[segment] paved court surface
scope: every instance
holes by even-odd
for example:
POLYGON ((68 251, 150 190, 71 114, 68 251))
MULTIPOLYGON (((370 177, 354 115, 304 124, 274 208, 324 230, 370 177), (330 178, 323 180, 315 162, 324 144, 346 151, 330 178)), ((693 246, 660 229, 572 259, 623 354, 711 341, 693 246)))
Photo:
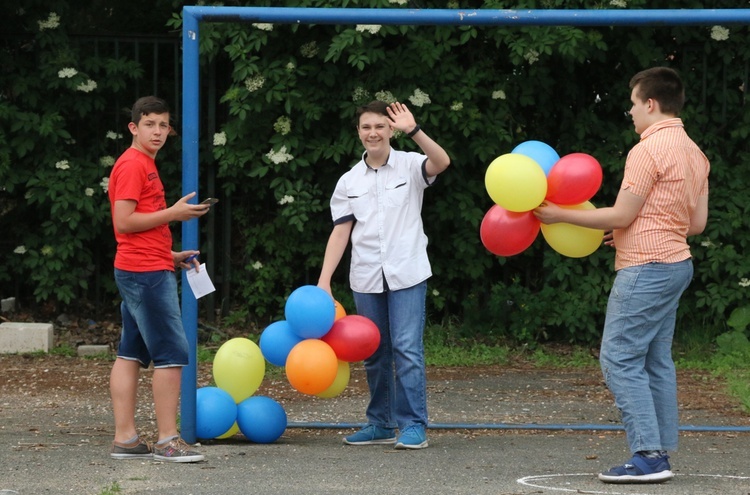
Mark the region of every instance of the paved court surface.
MULTIPOLYGON (((204 442, 200 449, 208 457, 204 463, 179 465, 147 461, 111 461, 106 454, 113 432, 106 383, 90 387, 86 393, 58 390, 45 393, 24 393, 23 384, 0 395, 0 495, 63 494, 258 494, 498 494, 549 494, 562 493, 667 495, 750 494, 750 432, 750 414, 716 417, 697 407, 683 407, 681 414, 684 425, 706 426, 719 431, 682 431, 680 451, 671 458, 676 479, 662 485, 607 485, 598 481, 595 474, 627 459, 624 435, 618 427, 617 415, 595 372, 579 371, 492 370, 455 378, 446 373, 429 378, 429 398, 432 421, 445 428, 429 429, 430 448, 419 451, 397 451, 384 446, 356 447, 342 445, 341 438, 353 430, 347 426, 361 422, 365 403, 361 373, 353 371, 350 391, 335 399, 299 398, 290 401, 290 392, 272 384, 261 391, 270 396, 277 392, 293 425, 277 442, 269 445, 250 444, 241 435, 228 440, 204 442)), ((138 414, 144 423, 153 422, 146 399, 138 414)))

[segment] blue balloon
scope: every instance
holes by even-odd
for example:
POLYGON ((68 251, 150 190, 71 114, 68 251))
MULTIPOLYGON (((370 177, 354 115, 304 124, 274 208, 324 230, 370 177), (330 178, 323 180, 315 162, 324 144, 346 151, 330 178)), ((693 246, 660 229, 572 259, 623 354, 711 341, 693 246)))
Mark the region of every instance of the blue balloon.
POLYGON ((260 337, 259 345, 262 353, 266 360, 275 365, 281 367, 285 366, 286 360, 289 353, 293 347, 304 339, 303 339, 293 332, 291 327, 286 320, 281 320, 270 324, 265 328, 260 337))
POLYGON ((548 175, 551 169, 560 158, 559 154, 549 145, 540 141, 535 141, 534 140, 524 142, 516 146, 512 151, 512 153, 521 154, 531 158, 539 164, 544 171, 545 175, 548 175))
POLYGON ((203 439, 210 439, 215 438, 224 434, 233 426, 237 415, 237 406, 231 395, 227 392, 217 387, 202 387, 197 390, 196 401, 196 437, 203 439))
POLYGON ((306 285, 298 288, 291 293, 285 304, 285 317, 294 333, 303 339, 318 339, 329 331, 335 320, 335 304, 333 298, 324 290, 314 285, 306 285))
POLYGON ((255 443, 267 444, 276 441, 284 432, 287 426, 287 415, 282 406, 276 400, 263 396, 254 396, 246 399, 237 406, 237 423, 240 430, 247 439, 255 443))

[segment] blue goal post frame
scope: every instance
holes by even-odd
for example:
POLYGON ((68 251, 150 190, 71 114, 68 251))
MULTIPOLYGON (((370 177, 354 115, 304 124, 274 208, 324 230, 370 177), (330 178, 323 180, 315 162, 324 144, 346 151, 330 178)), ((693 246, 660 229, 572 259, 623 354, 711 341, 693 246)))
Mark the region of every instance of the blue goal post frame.
MULTIPOLYGON (((182 196, 198 190, 200 117, 199 112, 199 43, 201 22, 231 22, 287 24, 358 24, 448 26, 617 26, 750 25, 750 9, 650 9, 622 10, 618 9, 574 10, 413 9, 262 7, 211 7, 185 6, 182 11, 183 17, 182 40, 183 50, 182 139, 183 143, 182 168, 182 196)), ((190 443, 196 442, 197 342, 197 301, 191 291, 182 290, 182 318, 190 348, 190 363, 182 372, 180 425, 183 438, 190 443)), ((197 249, 199 245, 199 232, 198 219, 182 223, 182 249, 197 249)), ((182 286, 187 287, 186 275, 183 271, 182 286)), ((543 425, 529 425, 537 429, 543 425)), ((494 425, 481 425, 488 429, 494 425)), ((586 429, 597 429, 595 425, 586 429)), ((560 425, 567 428, 571 425, 560 425)))

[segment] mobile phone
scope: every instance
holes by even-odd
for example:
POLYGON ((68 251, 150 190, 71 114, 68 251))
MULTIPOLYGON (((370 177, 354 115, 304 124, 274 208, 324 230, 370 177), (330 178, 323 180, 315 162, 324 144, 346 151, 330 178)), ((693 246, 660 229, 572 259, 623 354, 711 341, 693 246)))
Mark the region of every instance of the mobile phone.
POLYGON ((215 204, 219 201, 217 198, 208 198, 204 200, 199 204, 211 206, 215 204))

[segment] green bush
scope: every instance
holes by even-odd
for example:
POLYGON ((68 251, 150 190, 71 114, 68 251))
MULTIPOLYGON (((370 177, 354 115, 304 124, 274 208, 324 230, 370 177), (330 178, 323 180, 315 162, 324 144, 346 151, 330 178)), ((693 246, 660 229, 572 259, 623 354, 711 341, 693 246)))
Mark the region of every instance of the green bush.
MULTIPOLYGON (((745 100, 749 51, 746 26, 604 27, 271 25, 238 23, 202 23, 201 28, 202 79, 216 82, 216 120, 205 124, 200 159, 212 171, 224 214, 232 216, 212 242, 228 261, 216 276, 231 281, 231 292, 220 295, 238 316, 259 327, 283 316, 284 299, 297 286, 316 283, 331 222, 328 203, 337 178, 361 156, 353 122, 355 105, 374 99, 406 102, 426 131, 446 148, 454 164, 425 195, 424 217, 434 275, 428 292, 429 316, 434 323, 454 318, 466 334, 510 339, 527 343, 550 340, 589 344, 598 340, 612 277, 613 252, 605 246, 589 257, 574 260, 555 253, 540 237, 525 253, 507 258, 492 256, 481 244, 478 225, 492 204, 483 185, 487 164, 526 140, 546 141, 561 155, 579 151, 597 157, 604 170, 604 184, 592 201, 597 207, 614 203, 626 154, 638 139, 628 116, 630 76, 653 65, 671 65, 682 72, 689 95, 683 117, 688 131, 712 161, 709 225, 703 235, 691 239, 697 274, 680 307, 678 336, 698 332, 716 336, 723 332, 729 311, 746 304, 750 263, 744 255, 749 239, 747 194, 750 163, 746 146, 750 123, 745 100)), ((35 41, 28 57, 21 42, 2 52, 4 65, 20 68, 0 75, 4 98, 0 100, 1 140, 14 144, 0 151, 0 176, 4 183, 0 221, 8 233, 0 251, 1 279, 34 288, 37 300, 68 304, 91 284, 93 259, 113 251, 106 199, 98 184, 108 171, 100 166, 102 156, 116 156, 127 143, 91 138, 109 126, 92 120, 139 71, 135 61, 82 56, 63 28, 39 30, 37 22, 48 14, 40 8, 23 16, 27 32, 35 41), (75 78, 61 78, 58 71, 67 66, 79 67, 75 78), (98 88, 87 93, 76 89, 91 78, 98 88), (70 170, 54 167, 60 160, 68 160, 70 170), (79 192, 88 186, 96 192, 91 197, 79 192)), ((477 1, 460 7, 492 9, 721 8, 722 1, 549 1, 477 1)), ((346 258, 334 278, 334 294, 352 312, 346 258)), ((395 0, 361 0, 335 4, 343 7, 410 8, 395 0)), ((273 6, 332 7, 322 0, 289 0, 273 6)), ((420 8, 459 8, 458 2, 427 1, 420 8)), ((168 25, 177 35, 181 27, 179 9, 173 9, 168 25)), ((413 141, 396 135, 394 147, 414 151, 413 141)), ((170 153, 164 167, 176 178, 175 154, 170 153)))

